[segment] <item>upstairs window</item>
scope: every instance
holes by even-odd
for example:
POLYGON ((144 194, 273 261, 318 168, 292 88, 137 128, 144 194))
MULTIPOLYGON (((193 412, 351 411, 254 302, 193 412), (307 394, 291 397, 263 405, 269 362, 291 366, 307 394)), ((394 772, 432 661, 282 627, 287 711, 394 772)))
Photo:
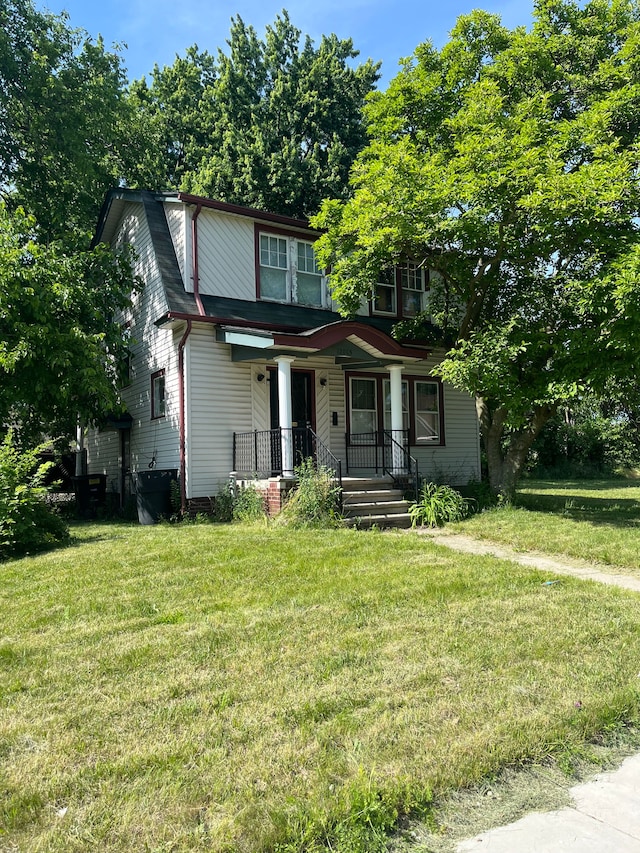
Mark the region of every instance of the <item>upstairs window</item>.
POLYGON ((419 313, 424 310, 425 302, 425 270, 414 262, 406 262, 400 266, 400 274, 402 297, 402 315, 405 317, 414 317, 419 313))
POLYGON ((259 298, 265 300, 296 304, 319 308, 330 307, 326 277, 318 265, 312 242, 290 235, 271 234, 261 231, 257 233, 259 298))
POLYGON ((260 291, 262 298, 280 301, 287 301, 289 269, 287 239, 261 234, 260 239, 260 291))
POLYGON ((391 269, 380 273, 378 282, 376 282, 374 300, 374 312, 380 314, 397 315, 397 290, 395 270, 391 269))
POLYGON ((429 287, 429 271, 416 262, 407 261, 381 273, 375 285, 372 303, 372 313, 395 317, 414 317, 427 308, 427 298, 429 287))
POLYGON ((323 284, 322 270, 318 267, 312 243, 296 241, 297 249, 297 302, 307 305, 316 306, 322 306, 323 284))

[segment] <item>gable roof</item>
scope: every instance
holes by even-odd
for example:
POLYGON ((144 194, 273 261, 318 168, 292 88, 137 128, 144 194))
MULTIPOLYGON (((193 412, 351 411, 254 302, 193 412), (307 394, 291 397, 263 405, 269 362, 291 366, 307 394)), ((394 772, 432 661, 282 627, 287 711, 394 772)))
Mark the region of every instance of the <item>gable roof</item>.
POLYGON ((137 203, 143 206, 166 300, 167 312, 154 320, 159 326, 187 320, 253 330, 274 336, 273 343, 280 349, 296 349, 309 352, 325 350, 347 339, 358 342, 380 355, 415 360, 426 357, 432 348, 407 347, 390 336, 394 320, 377 316, 358 316, 349 320, 336 319, 336 314, 330 310, 271 302, 251 301, 199 294, 204 314, 199 311, 195 295, 185 290, 164 208, 166 200, 177 200, 188 205, 212 209, 261 221, 277 223, 292 228, 304 229, 315 235, 320 233, 310 229, 306 220, 301 220, 183 193, 156 193, 148 191, 119 188, 110 191, 104 199, 93 244, 112 241, 128 204, 137 203))

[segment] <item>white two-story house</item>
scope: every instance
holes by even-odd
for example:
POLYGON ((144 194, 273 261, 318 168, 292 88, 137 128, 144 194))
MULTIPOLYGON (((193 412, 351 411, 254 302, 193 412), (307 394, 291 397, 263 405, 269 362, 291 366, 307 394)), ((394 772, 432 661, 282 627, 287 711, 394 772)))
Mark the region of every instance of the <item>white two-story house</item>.
POLYGON ((177 471, 184 506, 215 495, 229 477, 254 478, 275 493, 302 457, 311 456, 347 475, 402 474, 416 464, 422 477, 459 485, 480 476, 479 436, 473 400, 436 379, 430 371, 444 354, 428 346, 405 345, 390 336, 393 323, 428 307, 429 271, 408 261, 372 284, 372 297, 351 320, 342 318, 331 298, 328 279, 316 262, 313 245, 318 235, 306 222, 182 193, 156 193, 119 189, 110 191, 103 206, 95 239, 114 246, 133 245, 137 256, 137 272, 145 282, 129 316, 121 318, 131 337, 130 369, 123 395, 129 415, 88 436, 88 471, 107 475, 107 490, 126 496, 130 473, 155 468, 177 471))

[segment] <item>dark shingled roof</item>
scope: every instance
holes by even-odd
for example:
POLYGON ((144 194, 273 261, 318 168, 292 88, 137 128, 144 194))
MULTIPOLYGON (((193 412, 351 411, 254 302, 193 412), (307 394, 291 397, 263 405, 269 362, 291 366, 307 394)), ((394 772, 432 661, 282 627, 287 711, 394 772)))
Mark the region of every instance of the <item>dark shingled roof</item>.
MULTIPOLYGON (((93 244, 103 241, 109 242, 128 202, 141 203, 144 209, 167 303, 167 314, 155 319, 157 323, 169 315, 197 320, 199 313, 194 294, 185 290, 164 208, 164 201, 179 198, 178 193, 156 193, 148 191, 117 188, 107 193, 101 211, 93 244)), ((339 321, 340 316, 330 310, 264 301, 251 301, 201 294, 201 300, 208 318, 229 324, 285 330, 295 333, 318 328, 339 321)), ((377 316, 358 315, 352 319, 359 323, 376 328, 390 336, 395 319, 377 316)), ((260 212, 242 208, 237 209, 254 218, 260 217, 260 212)))
POLYGON ((196 314, 197 309, 196 301, 193 294, 185 291, 173 243, 161 199, 151 193, 145 192, 142 199, 153 246, 156 257, 169 311, 181 313, 196 314))

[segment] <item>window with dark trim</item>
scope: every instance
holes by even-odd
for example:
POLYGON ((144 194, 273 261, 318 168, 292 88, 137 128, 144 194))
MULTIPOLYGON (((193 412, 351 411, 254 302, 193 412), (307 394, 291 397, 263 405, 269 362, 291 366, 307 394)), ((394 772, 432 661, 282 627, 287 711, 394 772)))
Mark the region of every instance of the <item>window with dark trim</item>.
POLYGON ((397 287, 395 270, 388 270, 380 273, 375 288, 373 305, 373 309, 376 314, 380 314, 397 316, 397 287))
POLYGON ((153 373, 151 376, 151 418, 154 419, 160 418, 165 416, 166 412, 165 379, 165 370, 163 369, 153 373))
POLYGON ((434 273, 416 262, 407 261, 386 271, 381 272, 375 285, 371 307, 371 314, 410 318, 427 309, 430 276, 434 273))
POLYGON ((298 233, 283 231, 267 226, 255 226, 257 299, 321 308, 329 308, 331 303, 325 273, 318 265, 314 250, 314 240, 298 233))
MULTIPOLYGON (((390 382, 388 374, 359 373, 353 372, 346 375, 348 429, 351 443, 366 443, 371 441, 364 436, 391 429, 391 413, 390 382)), ((444 422, 444 404, 442 383, 436 378, 411 375, 402 376, 403 428, 408 431, 409 443, 413 446, 441 446, 445 445, 444 422)))

